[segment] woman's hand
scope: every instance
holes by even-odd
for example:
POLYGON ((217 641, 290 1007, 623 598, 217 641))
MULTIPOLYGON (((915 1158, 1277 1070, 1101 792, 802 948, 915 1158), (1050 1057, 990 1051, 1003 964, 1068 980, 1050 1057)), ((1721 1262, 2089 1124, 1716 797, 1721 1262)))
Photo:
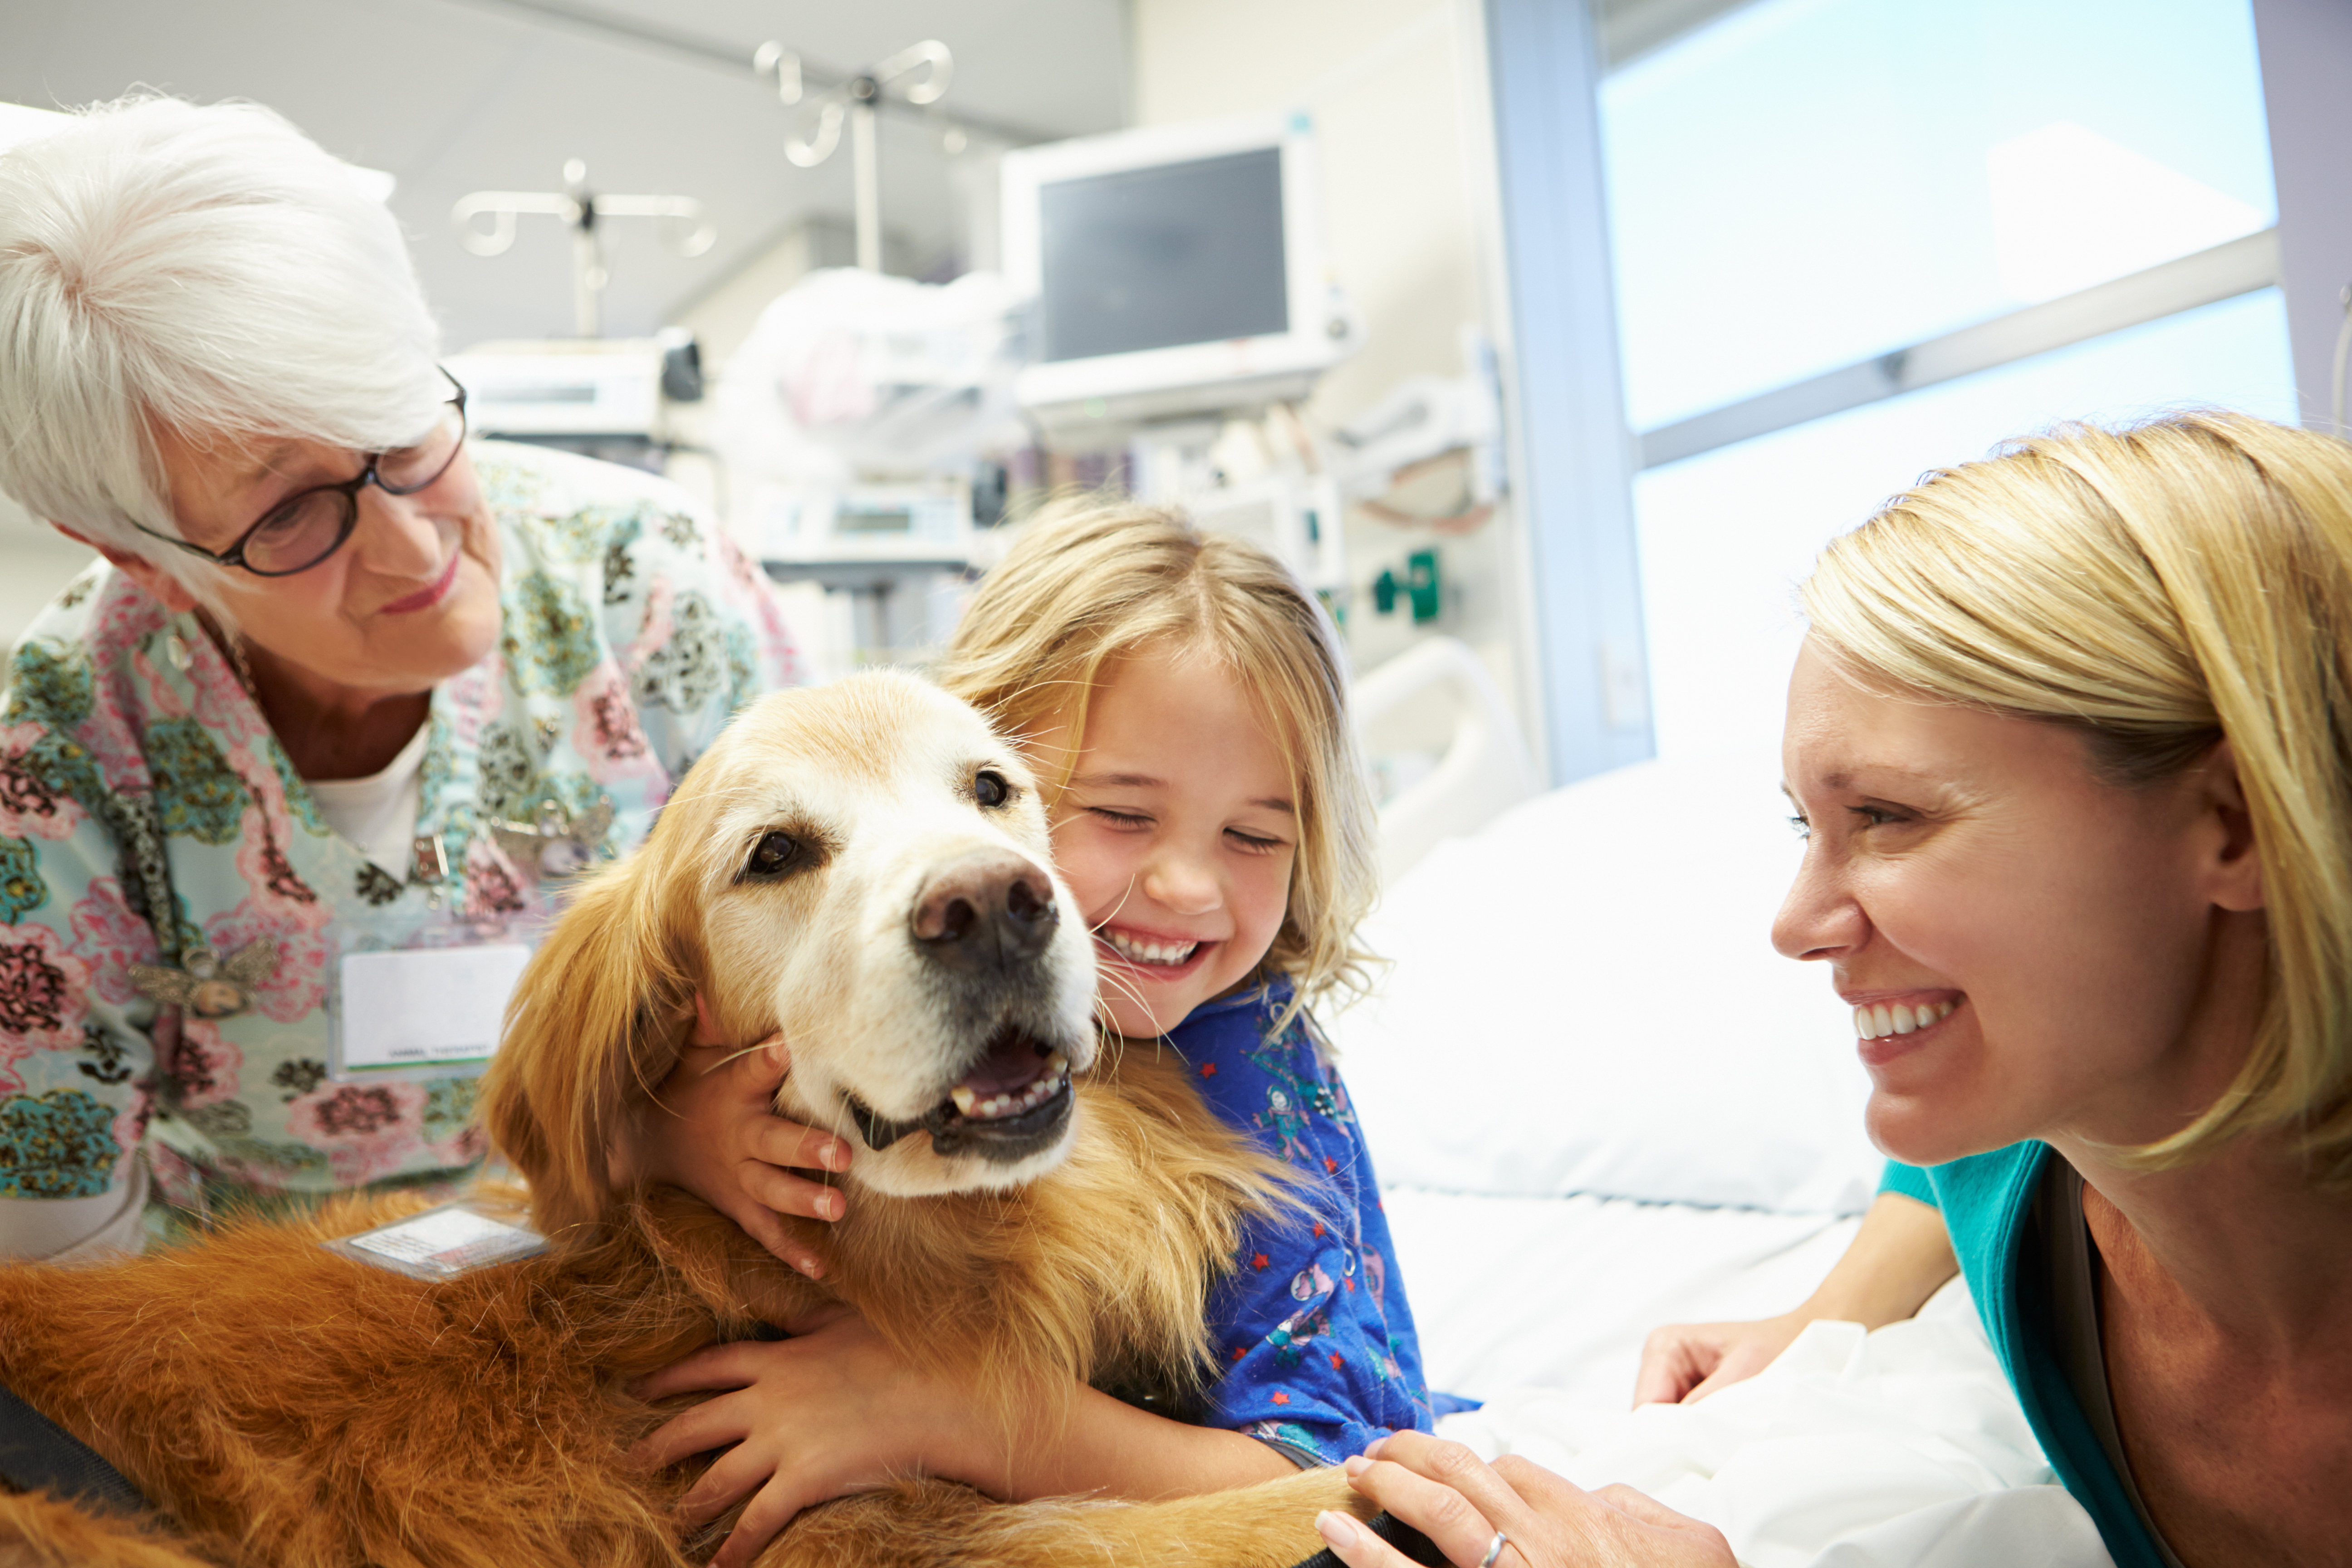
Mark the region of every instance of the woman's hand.
POLYGON ((747 1497, 751 1500, 710 1568, 742 1568, 803 1509, 914 1474, 954 1475, 962 1469, 957 1425, 976 1404, 969 1392, 912 1368, 853 1310, 836 1305, 795 1324, 797 1337, 781 1342, 743 1342, 709 1347, 643 1379, 635 1392, 648 1401, 698 1391, 728 1390, 675 1416, 635 1446, 630 1458, 649 1468, 659 1468, 697 1453, 731 1444, 679 1501, 679 1515, 689 1525, 706 1524, 747 1497))
POLYGON ((772 1109, 777 1090, 790 1068, 789 1053, 779 1035, 743 1050, 718 1043, 699 998, 696 1033, 652 1102, 640 1108, 635 1122, 615 1143, 608 1172, 614 1185, 660 1182, 691 1192, 728 1216, 780 1259, 812 1279, 823 1273, 819 1258, 779 1223, 779 1214, 837 1221, 846 1210, 844 1191, 794 1173, 794 1170, 845 1171, 852 1153, 845 1140, 776 1116, 772 1109))
POLYGON ((1643 1345, 1633 1404, 1693 1402, 1761 1372, 1794 1341, 1811 1320, 1801 1311, 1754 1321, 1667 1325, 1652 1331, 1643 1345))
POLYGON ((1761 1372, 1814 1321, 1853 1321, 1872 1330, 1912 1316, 1959 1268, 1939 1211, 1899 1193, 1886 1191, 1874 1200, 1847 1250, 1811 1297, 1792 1312, 1756 1321, 1665 1326, 1654 1331, 1644 1344, 1633 1403, 1695 1401, 1761 1372))
MULTIPOLYGON (((1736 1568, 1736 1560, 1720 1531, 1665 1508, 1630 1488, 1616 1485, 1591 1493, 1515 1455, 1487 1466, 1465 1447, 1417 1433, 1399 1432, 1369 1446, 1364 1456, 1345 1462, 1353 1487, 1380 1506, 1423 1531, 1457 1568, 1736 1568), (1496 1552, 1496 1531, 1507 1539, 1496 1552)), ((1328 1510, 1317 1518, 1318 1533, 1349 1568, 1408 1568, 1410 1561, 1345 1514, 1328 1510)))

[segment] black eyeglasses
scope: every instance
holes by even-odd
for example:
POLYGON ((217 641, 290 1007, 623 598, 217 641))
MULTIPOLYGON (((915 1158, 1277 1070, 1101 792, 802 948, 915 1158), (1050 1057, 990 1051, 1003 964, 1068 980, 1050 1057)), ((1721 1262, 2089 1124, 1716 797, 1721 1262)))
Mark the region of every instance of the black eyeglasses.
POLYGON ((417 493, 437 482, 454 462, 466 438, 467 390, 443 369, 457 395, 445 405, 433 429, 416 444, 367 455, 364 470, 353 480, 310 488, 286 499, 248 529, 226 552, 216 552, 133 522, 141 531, 218 565, 240 568, 262 577, 286 577, 317 566, 341 547, 357 526, 359 491, 372 484, 394 497, 417 493))

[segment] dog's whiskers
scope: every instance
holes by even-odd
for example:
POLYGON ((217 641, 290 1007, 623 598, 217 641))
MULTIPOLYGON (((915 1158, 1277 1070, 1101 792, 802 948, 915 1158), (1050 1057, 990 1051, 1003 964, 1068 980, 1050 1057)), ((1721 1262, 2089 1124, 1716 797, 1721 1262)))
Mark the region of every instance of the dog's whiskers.
MULTIPOLYGON (((1098 936, 1105 928, 1118 916, 1135 891, 1137 878, 1131 874, 1129 881, 1120 896, 1118 901, 1097 921, 1089 921, 1087 928, 1091 935, 1098 936)), ((1075 818, 1064 818, 1065 823, 1075 818)))
MULTIPOLYGON (((1107 973, 1097 976, 1105 988, 1114 990, 1148 1015, 1151 1012, 1150 1005, 1133 983, 1120 976, 1107 973)), ((1108 1016, 1108 1000, 1098 995, 1095 1005, 1108 1016)))
POLYGON ((772 1045, 784 1043, 781 1032, 772 1033, 751 1045, 738 1048, 714 1062, 706 1071, 714 1071, 742 1058, 761 1050, 772 1045))
MULTIPOLYGON (((830 1113, 832 1123, 827 1130, 845 1145, 854 1148, 859 1140, 852 1139, 852 1130, 842 1125, 850 1119, 847 1106, 842 1105, 835 1108, 830 1113)), ((834 1186, 833 1177, 835 1173, 823 1169, 820 1173, 820 1184, 829 1190, 834 1186)))

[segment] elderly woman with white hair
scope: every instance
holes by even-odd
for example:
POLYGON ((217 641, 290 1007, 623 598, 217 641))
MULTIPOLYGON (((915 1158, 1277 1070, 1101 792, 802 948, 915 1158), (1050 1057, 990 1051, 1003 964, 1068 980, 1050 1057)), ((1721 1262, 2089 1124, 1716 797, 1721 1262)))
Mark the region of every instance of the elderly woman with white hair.
POLYGON ((358 1184, 445 1181, 479 1160, 468 1065, 440 1065, 431 1042, 465 1011, 495 1029, 500 943, 526 938, 570 873, 634 845, 679 775, 743 700, 793 678, 793 652, 761 578, 682 492, 646 474, 534 448, 467 444, 466 392, 436 364, 436 332, 394 221, 341 163, 267 110, 152 99, 100 107, 0 157, 0 489, 104 557, 37 617, 16 646, 0 748, 0 1256, 68 1257, 127 1246, 230 1204, 268 1205, 358 1184), (343 1005, 350 953, 391 955, 367 973, 376 1004, 343 1005))

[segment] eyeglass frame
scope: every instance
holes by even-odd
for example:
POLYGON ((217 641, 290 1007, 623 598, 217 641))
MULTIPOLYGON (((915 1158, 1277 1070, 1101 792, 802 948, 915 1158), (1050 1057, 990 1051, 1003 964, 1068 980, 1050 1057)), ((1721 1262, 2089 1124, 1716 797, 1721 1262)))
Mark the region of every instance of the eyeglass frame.
POLYGON ((363 471, 352 480, 309 487, 283 499, 239 535, 227 551, 217 552, 131 521, 131 526, 139 531, 222 567, 236 567, 265 580, 289 577, 313 569, 338 552, 356 530, 359 516, 358 493, 372 484, 392 496, 409 496, 428 489, 446 474, 463 450, 469 426, 467 419, 467 390, 445 366, 436 366, 454 389, 460 426, 448 458, 431 476, 413 485, 394 486, 381 479, 377 467, 386 455, 401 448, 385 448, 367 455, 363 471), (269 571, 255 566, 243 557, 247 542, 278 518, 313 495, 339 493, 346 499, 342 525, 333 542, 317 557, 300 566, 281 571, 269 571))

